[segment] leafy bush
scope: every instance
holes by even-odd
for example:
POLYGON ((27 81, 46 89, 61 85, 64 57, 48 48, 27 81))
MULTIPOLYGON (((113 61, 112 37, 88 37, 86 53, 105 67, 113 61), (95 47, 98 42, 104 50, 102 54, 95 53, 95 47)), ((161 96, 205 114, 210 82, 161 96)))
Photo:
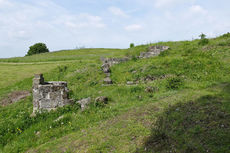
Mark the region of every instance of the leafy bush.
POLYGON ((227 33, 222 35, 221 37, 226 38, 230 37, 230 33, 229 32, 227 33))
POLYGON ((201 39, 200 40, 198 44, 201 45, 205 45, 209 43, 209 41, 206 37, 206 35, 202 33, 200 36, 201 39))
POLYGON ((175 77, 167 79, 167 82, 166 87, 169 89, 174 89, 172 90, 180 88, 183 84, 183 82, 181 78, 177 77, 175 77))
POLYGON ((135 56, 133 54, 131 59, 134 61, 137 61, 138 58, 135 56))
POLYGON ((37 43, 31 46, 30 47, 29 51, 28 51, 26 56, 30 56, 36 54, 44 53, 49 52, 49 50, 46 45, 47 44, 41 43, 37 43))
POLYGON ((135 47, 134 43, 130 43, 130 48, 131 48, 135 47))

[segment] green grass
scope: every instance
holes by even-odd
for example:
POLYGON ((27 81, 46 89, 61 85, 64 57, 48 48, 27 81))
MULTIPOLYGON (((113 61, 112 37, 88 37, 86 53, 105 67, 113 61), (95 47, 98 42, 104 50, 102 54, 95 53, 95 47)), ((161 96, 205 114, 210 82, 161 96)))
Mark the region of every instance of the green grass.
POLYGON ((230 96, 229 91, 230 77, 230 47, 229 42, 230 38, 228 35, 209 40, 208 44, 203 46, 198 44, 200 40, 172 42, 161 42, 157 44, 170 46, 170 49, 153 58, 133 60, 112 67, 112 79, 115 83, 110 86, 103 86, 103 79, 105 75, 100 69, 101 64, 100 57, 113 57, 136 56, 142 51, 146 51, 149 45, 138 46, 130 49, 87 49, 55 52, 19 58, 1 59, 0 64, 1 78, 0 98, 15 90, 31 90, 33 73, 42 72, 47 81, 63 80, 68 82, 68 86, 71 91, 71 98, 76 100, 89 97, 93 99, 99 96, 106 96, 110 99, 108 105, 101 107, 91 104, 88 110, 82 112, 77 105, 61 108, 56 111, 39 115, 31 119, 32 107, 32 97, 5 107, 0 107, 0 151, 5 152, 117 152, 207 152, 227 152, 229 148, 229 132, 230 96), (126 81, 140 82, 136 85, 127 86, 126 81), (148 87, 152 87, 154 91, 149 93, 144 90, 148 87), (57 122, 54 121, 63 114, 64 118, 57 122), (153 78, 147 82, 145 78, 153 78))
POLYGON ((5 88, 3 87, 9 86, 26 78, 31 77, 36 73, 44 73, 49 71, 53 69, 58 65, 60 64, 52 63, 50 64, 29 64, 25 65, 23 64, 17 65, 19 64, 0 64, 0 68, 1 72, 0 77, 0 88, 5 88))
POLYGON ((78 60, 94 60, 98 58, 100 58, 100 56, 121 56, 124 54, 122 49, 103 49, 97 48, 99 49, 86 49, 70 50, 66 50, 48 53, 44 53, 31 56, 22 57, 18 57, 5 59, 0 59, 0 62, 13 62, 20 63, 42 62, 48 62, 55 61, 55 62, 59 61, 78 60))

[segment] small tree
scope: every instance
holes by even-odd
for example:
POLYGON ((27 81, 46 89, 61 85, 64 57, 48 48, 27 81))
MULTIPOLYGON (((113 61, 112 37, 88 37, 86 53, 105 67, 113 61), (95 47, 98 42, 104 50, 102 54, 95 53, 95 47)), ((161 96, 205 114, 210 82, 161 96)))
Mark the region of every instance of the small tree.
POLYGON ((205 45, 209 43, 209 41, 206 37, 206 35, 202 33, 202 34, 198 36, 201 38, 198 44, 201 45, 205 45))
POLYGON ((206 35, 202 33, 199 37, 202 39, 205 39, 206 37, 206 35))
POLYGON ((134 43, 130 43, 130 48, 131 48, 135 47, 134 43))
POLYGON ((46 45, 47 44, 41 43, 37 43, 29 47, 30 48, 29 51, 28 51, 26 56, 30 56, 35 54, 46 53, 44 52, 49 52, 49 50, 46 45))

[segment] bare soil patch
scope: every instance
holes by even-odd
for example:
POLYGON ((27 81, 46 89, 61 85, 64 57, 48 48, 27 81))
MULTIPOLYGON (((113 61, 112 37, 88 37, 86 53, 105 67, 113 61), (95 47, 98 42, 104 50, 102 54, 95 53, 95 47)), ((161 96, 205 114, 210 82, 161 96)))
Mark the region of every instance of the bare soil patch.
POLYGON ((12 104, 26 98, 26 97, 30 96, 30 92, 28 91, 15 91, 13 92, 8 94, 6 98, 5 98, 0 101, 0 105, 5 106, 12 104))

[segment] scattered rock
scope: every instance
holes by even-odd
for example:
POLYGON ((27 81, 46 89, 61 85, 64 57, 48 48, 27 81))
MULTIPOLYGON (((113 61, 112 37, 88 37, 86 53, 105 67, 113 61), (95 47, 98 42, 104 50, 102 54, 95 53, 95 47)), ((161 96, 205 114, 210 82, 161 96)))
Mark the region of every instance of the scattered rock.
POLYGON ((110 77, 107 77, 102 81, 106 84, 113 84, 113 83, 110 77))
POLYGON ((38 136, 40 136, 40 131, 37 131, 35 135, 38 136))
POLYGON ((101 60, 103 63, 101 67, 103 72, 106 74, 106 78, 104 80, 104 84, 113 84, 113 83, 110 77, 111 73, 111 71, 110 67, 116 64, 118 64, 122 62, 124 62, 130 60, 130 59, 126 57, 124 58, 101 58, 101 60))
POLYGON ((132 71, 133 74, 137 73, 137 71, 132 71))
POLYGON ((106 75, 106 77, 110 77, 111 75, 111 73, 105 73, 106 75))
POLYGON ((139 100, 142 100, 142 96, 140 94, 138 97, 139 100))
POLYGON ((102 65, 102 69, 104 73, 110 73, 111 72, 110 67, 111 66, 107 63, 106 63, 102 65))
POLYGON ((127 85, 134 85, 134 82, 133 81, 129 81, 128 80, 127 85))
POLYGON ((155 88, 151 87, 148 87, 144 90, 146 91, 144 92, 151 93, 155 92, 155 88))
POLYGON ((162 52, 169 49, 169 47, 167 46, 153 46, 149 47, 149 48, 147 52, 141 52, 140 56, 138 57, 141 58, 148 58, 153 57, 158 55, 162 52))
MULTIPOLYGON (((131 58, 126 57, 124 58, 101 58, 101 60, 103 63, 101 67, 102 71, 106 74, 106 78, 104 79, 104 83, 107 84, 112 84, 112 80, 109 78, 111 74, 111 70, 110 67, 116 64, 118 64, 122 62, 125 62, 131 60, 131 58)), ((147 58, 159 55, 162 52, 170 48, 167 46, 151 46, 150 48, 149 46, 148 52, 142 52, 139 57, 136 58, 147 58)), ((131 82, 127 82, 127 85, 132 85, 135 83, 131 82)), ((131 73, 135 73, 138 71, 134 71, 131 73)), ((149 81, 150 81, 150 79, 146 80, 149 81)))
POLYGON ((122 62, 125 62, 131 59, 127 57, 123 57, 125 58, 101 58, 101 60, 103 63, 103 65, 108 64, 109 66, 110 67, 116 64, 118 64, 122 62))
POLYGON ((7 95, 7 97, 2 100, 1 99, 0 105, 5 106, 12 104, 26 98, 26 97, 30 96, 30 92, 28 91, 17 91, 13 92, 7 95))
POLYGON ((95 99, 95 103, 96 107, 98 105, 103 105, 108 104, 108 99, 109 101, 108 97, 102 96, 98 97, 95 99))
POLYGON ((77 101, 77 103, 81 105, 81 109, 84 110, 88 107, 87 106, 91 103, 91 98, 89 98, 91 97, 87 98, 77 101))
POLYGON ((53 121, 56 122, 64 118, 64 115, 63 115, 59 117, 55 120, 53 121))

